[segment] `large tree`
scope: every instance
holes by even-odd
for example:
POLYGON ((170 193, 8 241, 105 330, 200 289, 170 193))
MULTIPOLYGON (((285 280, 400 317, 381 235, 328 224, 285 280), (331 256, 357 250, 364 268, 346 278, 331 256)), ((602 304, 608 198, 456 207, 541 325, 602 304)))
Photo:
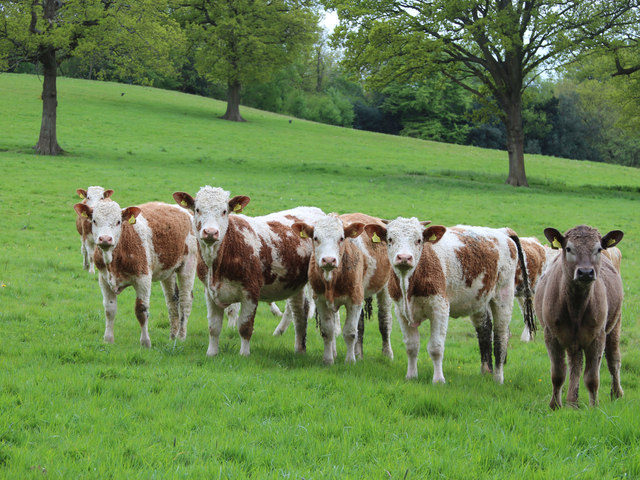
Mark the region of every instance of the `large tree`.
POLYGON ((198 71, 212 81, 223 83, 227 86, 227 110, 222 118, 233 121, 244 121, 239 110, 242 85, 270 80, 272 74, 287 64, 293 62, 302 49, 311 47, 316 37, 318 17, 312 0, 180 0, 181 8, 177 9, 176 14, 187 30, 195 56, 198 71))
POLYGON ((160 0, 137 0, 133 2, 124 0, 7 0, 0 3, 0 68, 27 61, 41 65, 43 76, 42 100, 43 104, 40 134, 35 149, 41 155, 56 155, 62 152, 57 139, 57 83, 58 67, 62 61, 75 55, 90 55, 98 52, 109 57, 121 74, 135 76, 139 74, 141 64, 150 63, 157 69, 168 71, 173 66, 167 60, 171 52, 175 52, 183 42, 182 32, 169 16, 168 6, 160 0))
POLYGON ((528 186, 524 163, 524 136, 522 120, 522 96, 528 84, 546 69, 555 67, 588 42, 607 34, 615 26, 629 22, 629 17, 637 5, 636 0, 504 0, 325 0, 325 7, 337 10, 341 22, 333 37, 346 48, 344 63, 378 87, 396 81, 413 81, 431 77, 437 70, 473 93, 482 101, 497 108, 506 130, 509 167, 507 183, 516 186, 528 186))

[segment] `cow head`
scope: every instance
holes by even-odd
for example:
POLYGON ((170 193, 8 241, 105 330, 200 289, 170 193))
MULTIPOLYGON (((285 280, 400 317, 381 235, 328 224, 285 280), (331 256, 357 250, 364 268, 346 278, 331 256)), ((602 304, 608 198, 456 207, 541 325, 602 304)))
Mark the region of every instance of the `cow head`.
POLYGON ((331 214, 319 219, 313 227, 302 222, 293 223, 292 228, 295 233, 303 238, 312 238, 314 257, 318 267, 325 272, 325 279, 329 280, 330 272, 339 267, 345 248, 345 239, 358 237, 364 230, 364 223, 352 223, 345 226, 340 218, 335 214, 331 214))
POLYGON ((598 276, 601 263, 601 252, 605 249, 615 246, 622 240, 623 232, 618 230, 611 231, 602 238, 597 229, 584 225, 580 225, 569 230, 563 235, 557 230, 553 228, 546 228, 543 233, 551 243, 552 249, 562 249, 562 259, 564 272, 567 278, 589 286, 598 276))
POLYGON ((137 218, 141 211, 140 208, 134 206, 123 209, 115 202, 98 202, 94 209, 83 203, 74 204, 74 208, 79 216, 88 219, 92 225, 92 234, 95 244, 103 251, 105 263, 110 263, 113 251, 118 244, 122 231, 124 222, 131 224, 135 224, 137 218))
POLYGON ((400 276, 405 276, 414 270, 421 256, 425 241, 434 245, 440 240, 446 231, 445 227, 437 225, 423 228, 431 222, 421 222, 414 218, 404 218, 400 217, 388 223, 386 227, 376 224, 370 224, 365 227, 366 232, 373 242, 386 242, 389 259, 394 271, 400 276))
POLYGON ((98 186, 90 186, 87 190, 81 189, 77 189, 76 192, 83 200, 83 204, 84 203, 93 208, 96 206, 99 201, 105 199, 110 198, 114 191, 111 189, 106 190, 102 187, 98 186))
POLYGON ((200 189, 195 198, 185 192, 177 192, 172 195, 178 204, 192 211, 194 229, 197 237, 203 247, 209 247, 218 244, 222 241, 227 231, 229 223, 229 214, 234 213, 241 213, 243 209, 249 203, 250 198, 246 196, 237 196, 229 199, 230 193, 222 189, 206 186, 200 189))

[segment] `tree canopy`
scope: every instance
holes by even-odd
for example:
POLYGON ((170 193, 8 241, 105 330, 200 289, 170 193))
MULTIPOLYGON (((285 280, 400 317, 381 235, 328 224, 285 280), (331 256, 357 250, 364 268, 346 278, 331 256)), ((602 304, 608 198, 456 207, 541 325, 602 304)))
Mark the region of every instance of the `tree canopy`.
POLYGON ((345 64, 374 85, 380 86, 395 81, 413 81, 430 77, 436 72, 440 72, 474 94, 482 102, 496 107, 505 126, 509 159, 508 183, 515 186, 527 185, 524 163, 524 134, 522 122, 522 96, 529 83, 546 69, 555 67, 588 44, 633 21, 637 3, 624 0, 598 0, 587 2, 580 0, 488 0, 482 1, 456 0, 388 0, 380 1, 358 0, 326 0, 324 6, 337 10, 341 22, 334 35, 337 42, 346 47, 345 64))

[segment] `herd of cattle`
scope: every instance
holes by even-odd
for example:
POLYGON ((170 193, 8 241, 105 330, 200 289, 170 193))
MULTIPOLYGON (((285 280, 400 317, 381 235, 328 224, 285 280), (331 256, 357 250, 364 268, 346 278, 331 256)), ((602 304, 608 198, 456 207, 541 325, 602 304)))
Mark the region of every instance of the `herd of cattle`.
MULTIPOLYGON (((559 408, 566 375, 566 355, 569 361, 568 404, 577 405, 579 380, 585 358, 584 382, 592 405, 597 403, 600 362, 604 352, 612 379, 611 397, 621 397, 619 340, 623 291, 620 274, 621 253, 616 247, 624 233, 614 230, 602 237, 597 230, 582 224, 563 234, 549 227, 544 232, 552 247, 545 246, 533 237, 520 239, 513 230, 466 226, 445 227, 402 217, 389 221, 362 214, 326 214, 316 207, 299 207, 254 218, 240 214, 250 201, 248 196, 233 196, 220 188, 202 187, 195 197, 183 192, 173 193, 176 205, 154 202, 122 209, 111 197, 114 191, 95 186, 76 191, 84 200, 74 206, 85 268, 91 272, 98 268, 106 320, 104 341, 113 343, 118 294, 131 285, 136 291, 135 314, 141 327, 140 343, 149 348, 148 313, 152 281, 161 281, 170 320, 172 338, 185 339, 192 305, 195 275, 204 283, 209 331, 208 356, 218 355, 224 311, 236 321, 241 340, 240 355, 248 355, 258 301, 286 300, 286 309, 274 334, 282 334, 292 321, 295 328, 295 352, 305 352, 309 309, 315 306, 324 346, 323 362, 331 365, 336 357, 336 336, 340 334, 339 306, 345 306, 346 316, 342 330, 346 346, 346 362, 355 362, 362 354, 362 332, 358 330, 366 300, 376 295, 383 354, 393 359, 390 341, 392 303, 402 332, 408 357, 407 378, 417 378, 417 359, 420 346, 419 325, 430 319, 430 334, 427 348, 434 367, 433 382, 445 382, 442 365, 449 317, 470 317, 478 337, 482 372, 492 372, 495 380, 502 383, 514 296, 518 300, 526 323, 521 339, 529 341, 535 331, 532 297, 535 293, 535 312, 542 327, 551 365, 553 391, 550 408, 559 408)), ((272 312, 279 313, 277 306, 272 303, 272 312)))

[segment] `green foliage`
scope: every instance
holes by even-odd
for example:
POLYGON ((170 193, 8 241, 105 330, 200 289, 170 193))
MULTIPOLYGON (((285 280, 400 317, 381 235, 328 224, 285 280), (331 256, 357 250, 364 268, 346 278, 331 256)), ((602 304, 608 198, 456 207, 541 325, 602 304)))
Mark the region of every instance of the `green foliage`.
POLYGON ((2 251, 0 258, 0 370, 0 472, 1 478, 292 478, 323 479, 366 478, 572 478, 632 478, 640 476, 640 392, 640 293, 640 226, 637 221, 640 169, 530 155, 531 189, 517 191, 502 184, 502 156, 499 152, 337 128, 246 109, 249 122, 240 125, 216 119, 226 107, 219 101, 143 87, 60 78, 61 127, 71 153, 54 161, 32 154, 32 130, 40 115, 39 82, 36 76, 0 74, 0 160, 3 166, 0 188, 2 251), (446 225, 462 223, 512 227, 522 235, 539 235, 549 225, 563 230, 583 221, 603 229, 622 228, 624 298, 621 378, 626 397, 614 402, 608 399, 609 375, 602 366, 600 407, 549 411, 549 363, 542 338, 529 345, 518 341, 522 318, 515 312, 504 386, 480 375, 477 341, 468 319, 451 319, 444 358, 445 385, 431 385, 432 366, 426 351, 429 325, 421 325, 423 347, 418 360, 420 379, 406 383, 406 353, 396 324, 391 335, 396 360, 382 358, 376 323, 366 323, 363 361, 344 366, 344 342, 338 338, 338 362, 331 368, 322 367, 322 339, 313 325, 308 328, 308 354, 294 355, 291 329, 282 337, 270 336, 277 322, 264 304, 259 307, 250 358, 240 357, 238 332, 224 328, 219 358, 205 359, 208 331, 202 287, 197 284, 187 340, 176 345, 169 339, 168 320, 159 286, 152 289, 150 331, 153 349, 139 348, 132 290, 120 294, 114 346, 102 343, 104 325, 102 301, 96 278, 83 271, 75 220, 76 188, 99 184, 116 190, 113 198, 123 206, 154 200, 171 202, 174 190, 193 192, 206 183, 251 196, 247 215, 259 215, 299 205, 315 205, 332 212, 362 211, 388 218, 408 214, 446 225))

